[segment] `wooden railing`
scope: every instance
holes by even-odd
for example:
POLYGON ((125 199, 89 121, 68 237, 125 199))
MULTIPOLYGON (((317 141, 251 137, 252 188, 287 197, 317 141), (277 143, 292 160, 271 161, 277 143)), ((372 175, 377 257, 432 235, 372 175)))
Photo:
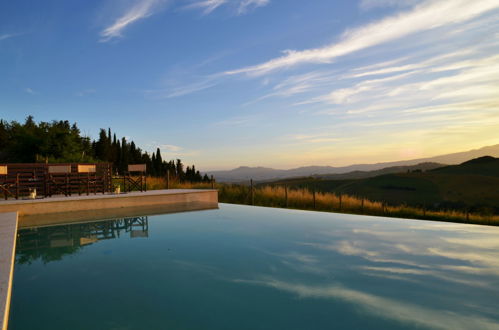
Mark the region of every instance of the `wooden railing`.
POLYGON ((78 163, 56 164, 35 163, 29 164, 24 163, 22 164, 0 164, 0 193, 5 199, 12 197, 17 199, 23 196, 29 196, 35 189, 37 197, 46 197, 54 195, 73 195, 105 193, 113 191, 112 180, 112 167, 110 163, 104 163, 86 164, 78 163))

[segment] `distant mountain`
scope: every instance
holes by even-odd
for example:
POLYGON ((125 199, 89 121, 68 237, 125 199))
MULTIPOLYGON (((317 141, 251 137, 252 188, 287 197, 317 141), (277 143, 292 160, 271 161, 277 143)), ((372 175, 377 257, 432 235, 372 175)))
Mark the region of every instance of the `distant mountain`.
POLYGON ((387 167, 379 170, 367 171, 356 171, 340 174, 335 174, 319 175, 313 176, 321 179, 336 180, 361 179, 373 177, 386 174, 401 173, 413 172, 418 171, 428 171, 448 166, 440 163, 427 162, 415 165, 401 166, 397 166, 387 167))
MULTIPOLYGON (((402 161, 378 163, 374 164, 357 164, 343 167, 321 166, 309 166, 286 170, 261 167, 248 167, 244 166, 232 170, 222 171, 212 171, 207 173, 212 175, 220 182, 240 182, 252 179, 258 181, 276 180, 286 178, 343 174, 357 171, 362 172, 367 172, 402 166, 412 166, 424 163, 443 164, 453 165, 462 163, 474 158, 485 156, 490 156, 499 157, 499 143, 498 145, 490 146, 464 152, 455 153, 432 157, 402 161)), ((390 174, 395 172, 386 172, 390 174)))

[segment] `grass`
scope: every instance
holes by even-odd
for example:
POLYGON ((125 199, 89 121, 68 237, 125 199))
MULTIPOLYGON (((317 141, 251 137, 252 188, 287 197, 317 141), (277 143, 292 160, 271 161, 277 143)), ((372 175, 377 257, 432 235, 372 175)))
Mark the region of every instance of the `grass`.
MULTIPOLYGON (((314 192, 306 188, 286 188, 282 186, 259 186, 253 188, 253 195, 250 187, 244 185, 224 184, 215 183, 214 187, 219 190, 219 201, 225 203, 251 205, 308 210, 380 216, 402 218, 420 219, 442 221, 489 225, 499 225, 499 216, 491 214, 468 213, 455 210, 432 210, 404 205, 392 206, 379 201, 360 198, 345 194, 340 195, 327 192, 314 192)), ((169 189, 212 189, 212 183, 183 183, 176 180, 170 180, 169 189)), ((147 186, 148 190, 165 189, 167 185, 166 179, 148 177, 147 186)))

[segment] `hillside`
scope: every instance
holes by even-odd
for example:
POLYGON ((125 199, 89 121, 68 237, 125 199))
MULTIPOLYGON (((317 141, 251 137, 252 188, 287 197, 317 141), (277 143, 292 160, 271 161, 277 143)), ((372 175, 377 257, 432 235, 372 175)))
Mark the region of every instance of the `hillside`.
MULTIPOLYGON (((471 159, 488 155, 491 156, 499 157, 499 145, 489 146, 478 149, 426 158, 401 161, 376 163, 377 164, 356 164, 342 167, 326 166, 308 166, 285 170, 262 167, 253 167, 243 166, 235 169, 222 171, 211 171, 205 172, 209 175, 213 175, 218 182, 242 182, 252 179, 256 181, 275 180, 290 178, 316 176, 327 177, 331 179, 362 178, 373 176, 364 172, 379 171, 376 175, 387 173, 394 173, 394 170, 384 172, 380 171, 384 169, 411 166, 422 164, 438 164, 446 164, 450 165, 459 164, 467 161, 471 159), (334 176, 339 174, 349 174, 345 176, 334 176)), ((422 170, 432 169, 431 165, 429 168, 422 168, 422 170)), ((397 172, 404 169, 395 169, 397 172)))
POLYGON ((499 211, 499 158, 489 157, 482 157, 456 165, 442 167, 424 172, 398 173, 386 174, 368 178, 340 180, 335 180, 315 178, 307 178, 292 180, 280 180, 273 184, 287 184, 293 187, 301 187, 314 188, 319 191, 341 193, 367 198, 372 200, 383 201, 393 205, 406 204, 416 206, 425 206, 431 208, 446 208, 459 209, 470 208, 478 210, 491 210, 499 211))

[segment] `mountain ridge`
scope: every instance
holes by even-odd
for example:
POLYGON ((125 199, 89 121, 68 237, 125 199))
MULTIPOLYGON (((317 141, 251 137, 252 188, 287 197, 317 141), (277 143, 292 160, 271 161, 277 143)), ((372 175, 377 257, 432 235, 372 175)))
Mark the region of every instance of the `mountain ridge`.
POLYGON ((345 166, 336 167, 332 166, 306 166, 285 170, 259 166, 255 167, 241 166, 231 170, 205 172, 214 176, 217 181, 222 182, 240 182, 252 179, 258 181, 263 181, 308 176, 318 176, 344 174, 357 171, 365 172, 381 170, 388 167, 407 166, 411 166, 426 163, 437 163, 443 166, 458 164, 476 158, 487 156, 499 157, 499 144, 466 151, 447 154, 430 157, 399 161, 389 162, 382 162, 371 164, 356 164, 345 166))

